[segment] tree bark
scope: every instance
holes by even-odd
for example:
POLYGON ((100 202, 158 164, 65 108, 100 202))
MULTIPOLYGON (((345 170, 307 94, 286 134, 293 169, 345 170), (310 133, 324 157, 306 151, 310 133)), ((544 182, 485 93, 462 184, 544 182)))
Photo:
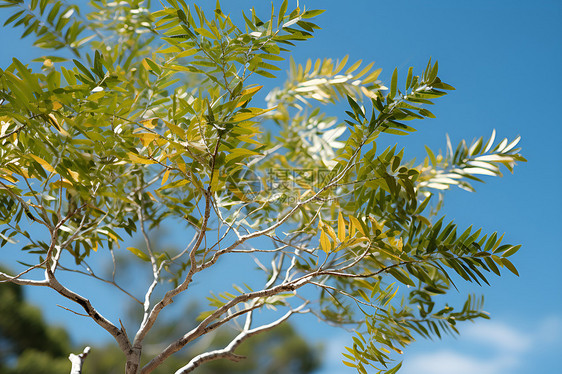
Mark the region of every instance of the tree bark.
POLYGON ((141 347, 135 347, 131 349, 127 355, 126 368, 126 374, 136 374, 139 372, 140 366, 141 351, 142 351, 141 347))

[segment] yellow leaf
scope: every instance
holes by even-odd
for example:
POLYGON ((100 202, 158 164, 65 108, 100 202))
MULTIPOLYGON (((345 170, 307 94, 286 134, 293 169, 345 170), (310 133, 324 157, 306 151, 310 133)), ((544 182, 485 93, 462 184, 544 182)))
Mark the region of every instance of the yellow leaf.
POLYGON ((18 182, 17 179, 16 179, 12 177, 7 175, 3 175, 2 178, 7 180, 15 184, 16 183, 18 182))
POLYGON ((382 68, 379 68, 370 73, 363 81, 363 84, 367 84, 370 83, 375 82, 382 71, 382 68))
POLYGON ((355 368, 358 366, 354 364, 346 361, 342 360, 342 363, 347 366, 355 368))
POLYGON ((240 94, 241 96, 254 94, 254 93, 258 92, 262 87, 263 89, 263 85, 261 86, 257 86, 250 88, 244 90, 240 92, 240 94))
POLYGON ((139 123, 145 127, 150 129, 154 129, 156 126, 158 122, 158 118, 156 117, 152 118, 151 118, 139 121, 139 123))
POLYGON ((505 234, 502 234, 500 238, 498 239, 494 245, 490 250, 492 252, 496 250, 499 246, 502 241, 505 234))
POLYGON ((259 153, 249 149, 243 148, 237 148, 232 150, 229 154, 227 154, 225 158, 225 162, 227 163, 231 160, 240 157, 246 157, 259 154, 259 153))
MULTIPOLYGON (((55 116, 51 113, 49 113, 48 117, 49 117, 53 126, 64 136, 68 137, 71 135, 63 129, 63 128, 58 122, 55 116)), ((58 103, 60 107, 60 103, 56 102, 54 103, 58 103)))
POLYGON ((372 99, 376 99, 377 98, 376 91, 372 91, 368 89, 363 86, 360 86, 360 88, 363 94, 368 97, 372 99))
POLYGON ((217 39, 217 36, 212 33, 212 32, 208 30, 203 27, 199 28, 195 28, 196 33, 203 36, 207 38, 213 39, 217 39))
POLYGON ((247 100, 242 100, 244 101, 240 101, 236 106, 236 108, 240 107, 247 103, 249 101, 247 100))
POLYGON ((331 250, 331 243, 328 237, 324 231, 325 230, 321 230, 320 241, 321 248, 325 253, 329 253, 331 250))
POLYGON ((343 216, 341 212, 339 212, 338 217, 338 238, 342 243, 345 239, 346 235, 345 221, 343 216))
POLYGON ((164 185, 168 179, 170 173, 170 169, 169 169, 164 173, 161 183, 161 185, 164 185))
POLYGON ((127 155, 128 155, 130 160, 134 163, 145 164, 153 164, 157 163, 155 161, 143 158, 131 152, 128 152, 127 155))
POLYGON ((112 239, 113 239, 114 243, 116 244, 118 248, 120 247, 119 242, 119 238, 110 232, 109 231, 107 235, 112 239))
POLYGON ((257 86, 255 87, 249 88, 242 91, 240 93, 242 99, 236 106, 236 107, 240 107, 249 101, 254 94, 260 90, 263 86, 257 86))
POLYGON ((141 139, 142 145, 146 147, 147 146, 155 139, 159 138, 161 136, 160 135, 147 132, 142 132, 134 135, 139 138, 141 139))
POLYGON ((357 288, 357 291, 364 300, 368 303, 370 302, 370 300, 366 293, 360 288, 357 288))
POLYGON ((254 144, 258 146, 262 146, 265 145, 251 138, 256 134, 251 134, 253 135, 245 136, 247 135, 239 136, 238 138, 239 140, 247 143, 254 144))
POLYGON ((32 178, 32 176, 27 169, 23 168, 21 168, 18 170, 18 174, 22 176, 27 179, 32 178))
POLYGON ((177 162, 177 166, 179 169, 183 174, 187 174, 187 171, 185 162, 180 158, 177 162))
POLYGON ((46 161, 39 157, 32 154, 29 155, 36 161, 43 166, 43 168, 52 173, 56 173, 55 169, 48 163, 46 161))
POLYGON ((219 186, 219 170, 214 170, 213 173, 211 183, 211 190, 213 191, 217 191, 219 186))
POLYGON ((177 55, 176 55, 174 59, 177 59, 193 55, 193 54, 197 53, 197 49, 196 48, 192 48, 192 49, 185 50, 181 52, 177 55))
POLYGON ((183 137, 184 139, 186 134, 185 130, 178 126, 170 122, 166 121, 164 121, 165 123, 172 133, 178 136, 183 139, 183 137))
POLYGON ((254 108, 250 108, 244 109, 238 112, 231 117, 231 122, 239 122, 253 118, 268 112, 277 108, 275 107, 267 109, 254 108))
POLYGON ((179 47, 175 46, 173 46, 160 50, 156 51, 156 53, 165 54, 173 53, 177 53, 182 51, 179 47))
POLYGON ((334 230, 331 226, 325 225, 324 228, 329 236, 336 242, 337 241, 337 237, 334 230))
POLYGON ((354 235, 355 234, 355 230, 359 231, 363 236, 366 236, 366 234, 363 228, 363 227, 358 219, 350 215, 349 217, 350 221, 350 235, 354 235))
POLYGON ((403 351, 397 348, 391 346, 391 348, 399 354, 403 354, 403 351))
POLYGON ((71 176, 74 181, 78 181, 79 180, 78 176, 79 178, 79 173, 76 172, 68 169, 66 169, 67 171, 71 176))
POLYGON ((5 173, 7 174, 0 174, 0 178, 6 179, 7 180, 13 183, 17 183, 18 182, 17 179, 13 178, 12 175, 13 173, 5 169, 0 169, 0 172, 5 173))
POLYGON ((154 191, 156 192, 158 196, 162 196, 159 193, 164 190, 172 188, 177 188, 187 184, 191 182, 190 181, 186 179, 182 179, 171 182, 161 187, 154 191))
POLYGON ((361 65, 362 61, 363 60, 358 60, 350 67, 349 67, 345 73, 345 75, 350 74, 354 71, 361 65))
POLYGON ((375 228, 381 231, 382 233, 384 230, 384 220, 383 223, 379 223, 376 219, 370 216, 367 218, 374 224, 375 228))
POLYGON ((144 58, 142 61, 142 64, 147 71, 152 70, 150 66, 148 64, 144 58))

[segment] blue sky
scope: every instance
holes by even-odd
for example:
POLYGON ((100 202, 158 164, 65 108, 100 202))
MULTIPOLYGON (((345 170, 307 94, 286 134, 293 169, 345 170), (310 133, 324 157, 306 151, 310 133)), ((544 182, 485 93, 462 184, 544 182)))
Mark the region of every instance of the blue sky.
MULTIPOLYGON (((491 277, 492 287, 465 286, 460 291, 484 294, 492 320, 469 324, 461 328, 462 336, 438 341, 418 341, 406 350, 403 374, 473 373, 494 374, 550 373, 562 371, 558 356, 562 349, 562 247, 560 243, 562 200, 561 153, 562 125, 559 115, 562 56, 560 42, 562 35, 562 1, 489 1, 454 2, 442 0, 382 1, 359 1, 307 0, 300 5, 328 10, 315 20, 322 28, 311 41, 297 45, 293 54, 295 60, 302 63, 308 58, 341 58, 348 54, 351 60, 375 61, 383 70, 381 80, 388 81, 395 66, 404 75, 410 65, 421 72, 430 57, 439 61, 440 78, 457 88, 431 108, 438 118, 418 123, 418 132, 408 137, 390 137, 385 141, 406 147, 406 156, 423 158, 425 144, 434 149, 444 149, 446 132, 456 142, 489 135, 495 127, 498 138, 522 136, 521 147, 528 162, 517 167, 513 175, 507 171, 502 179, 486 178, 486 184, 476 185, 477 193, 454 190, 447 192, 444 213, 463 228, 473 224, 489 232, 506 232, 504 241, 524 245, 512 260, 519 270, 520 278, 505 271, 503 277, 491 277)), ((354 373, 343 365, 339 353, 349 339, 344 331, 313 324, 313 328, 303 332, 327 346, 326 363, 320 374, 354 373)), ((0 67, 6 67, 14 55, 24 62, 43 53, 30 47, 31 39, 17 40, 18 33, 7 29, 0 32, 0 67)), ((233 13, 250 8, 252 1, 222 1, 224 9, 233 13)), ((56 308, 46 308, 47 314, 51 321, 69 320, 68 313, 56 308)), ((4 21, 9 15, 0 8, 0 21, 4 21)), ((269 5, 257 8, 267 16, 269 5)), ((295 321, 302 328, 311 321, 295 321)))

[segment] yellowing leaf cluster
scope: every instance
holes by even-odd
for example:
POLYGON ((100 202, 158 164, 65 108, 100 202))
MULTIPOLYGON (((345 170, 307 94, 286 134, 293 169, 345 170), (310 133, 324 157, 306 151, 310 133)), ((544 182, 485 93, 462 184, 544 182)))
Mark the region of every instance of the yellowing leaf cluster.
MULTIPOLYGON (((37 162, 46 170, 50 173, 54 174, 58 174, 54 168, 54 167, 49 164, 48 162, 41 158, 33 154, 28 155, 35 160, 37 162)), ((71 176, 74 181, 78 181, 79 179, 79 173, 76 172, 68 169, 65 170, 71 175, 71 176)), ((65 178, 63 181, 68 183, 72 185, 72 182, 68 181, 65 178)), ((29 177, 28 175, 26 178, 29 177)))
POLYGON ((333 228, 320 220, 318 228, 321 230, 320 239, 320 247, 325 253, 336 252, 347 246, 352 246, 364 241, 369 241, 365 230, 359 219, 350 215, 348 216, 349 222, 348 224, 342 213, 339 211, 338 216, 337 234, 333 228))

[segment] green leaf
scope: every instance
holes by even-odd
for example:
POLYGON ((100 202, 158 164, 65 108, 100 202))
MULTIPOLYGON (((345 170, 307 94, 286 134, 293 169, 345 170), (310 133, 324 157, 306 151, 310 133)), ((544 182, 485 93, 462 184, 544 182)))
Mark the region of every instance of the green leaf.
POLYGON ((515 246, 511 246, 511 248, 505 251, 502 255, 502 257, 507 257, 511 256, 517 252, 521 247, 521 245, 517 245, 515 246))
POLYGON ((302 18, 312 18, 317 16, 325 12, 325 10, 308 10, 302 14, 302 18))
POLYGON ((79 61, 75 59, 73 59, 73 61, 76 67, 86 75, 91 81, 95 81, 95 79, 94 77, 88 69, 79 61))
POLYGON ((425 148, 428 155, 430 159, 432 165, 435 167, 437 166, 437 161, 435 156, 432 150, 426 145, 425 144, 425 148))
POLYGON ((348 95, 347 96, 347 100, 356 116, 356 117, 359 121, 360 116, 366 119, 365 115, 359 106, 353 98, 348 95))
POLYGON ((397 88, 398 71, 396 67, 395 69, 391 79, 391 86, 389 96, 390 98, 394 98, 396 96, 397 88))
POLYGON ((277 27, 279 27, 283 22, 286 11, 287 10, 288 0, 284 0, 282 4, 281 5, 279 12, 278 17, 277 27))
POLYGON ((265 70, 257 69, 259 70, 254 70, 254 73, 258 74, 267 78, 275 78, 277 77, 273 74, 265 70))
POLYGON ((514 274, 518 276, 519 276, 519 274, 517 270, 513 264, 506 258, 501 258, 501 263, 505 266, 514 274))
POLYGON ((385 374, 393 374, 397 373, 400 368, 401 368, 402 364, 402 362, 401 362, 393 368, 385 372, 385 374))
POLYGON ((238 149, 234 149, 231 151, 226 156, 225 161, 228 165, 231 160, 245 158, 249 156, 260 154, 259 153, 249 149, 243 148, 236 148, 238 149))
POLYGON ((200 28, 198 28, 194 29, 196 33, 197 33, 200 35, 210 39, 217 39, 217 37, 215 34, 208 30, 202 27, 200 28))
POLYGON ((438 70, 438 62, 436 61, 432 68, 428 78, 428 82, 429 84, 433 83, 433 81, 437 78, 438 70))
POLYGON ((127 251, 128 250, 144 261, 150 262, 150 257, 140 250, 134 247, 127 247, 127 251))
POLYGON ((407 78, 406 83, 406 89, 409 89, 411 87, 412 81, 413 71, 413 67, 410 67, 408 70, 407 78))
POLYGON ((432 118, 436 118, 436 117, 433 113, 426 109, 422 108, 423 109, 419 109, 419 113, 424 116, 427 117, 432 118))
POLYGON ((143 63, 147 69, 147 70, 151 70, 155 72, 157 75, 161 75, 162 73, 162 71, 159 65, 157 64, 152 60, 148 58, 143 59, 143 63))
POLYGON ((30 85, 32 89, 36 92, 40 92, 42 91, 39 85, 39 84, 38 80, 31 75, 29 71, 20 61, 15 58, 13 58, 13 62, 21 76, 27 85, 30 85))
POLYGON ((5 26, 13 22, 17 19, 23 14, 24 14, 25 10, 25 9, 15 13, 6 20, 3 26, 5 26))

